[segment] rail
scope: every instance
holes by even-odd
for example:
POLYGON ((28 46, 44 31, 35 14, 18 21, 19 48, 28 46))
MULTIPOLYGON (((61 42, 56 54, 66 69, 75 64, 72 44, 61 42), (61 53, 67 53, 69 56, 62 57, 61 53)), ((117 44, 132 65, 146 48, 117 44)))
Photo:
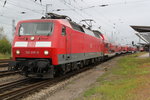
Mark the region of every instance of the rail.
POLYGON ((18 74, 20 72, 18 71, 10 71, 6 70, 8 71, 0 71, 0 77, 2 77, 14 74, 18 74))
POLYGON ((48 87, 56 85, 58 82, 65 81, 67 79, 68 79, 73 76, 80 73, 92 68, 94 67, 84 67, 83 69, 75 71, 71 73, 69 73, 63 76, 54 78, 55 79, 48 80, 44 80, 31 84, 28 85, 20 88, 14 89, 11 91, 5 92, 7 93, 0 94, 0 99, 3 100, 1 99, 10 100, 18 99, 22 97, 23 97, 28 94, 34 92, 47 86, 50 86, 48 87))

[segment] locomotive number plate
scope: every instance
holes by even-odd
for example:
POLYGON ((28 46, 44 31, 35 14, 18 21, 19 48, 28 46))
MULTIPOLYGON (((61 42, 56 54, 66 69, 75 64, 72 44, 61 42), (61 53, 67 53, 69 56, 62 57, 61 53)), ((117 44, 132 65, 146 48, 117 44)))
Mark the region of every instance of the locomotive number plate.
POLYGON ((25 51, 26 54, 39 54, 39 51, 25 51))

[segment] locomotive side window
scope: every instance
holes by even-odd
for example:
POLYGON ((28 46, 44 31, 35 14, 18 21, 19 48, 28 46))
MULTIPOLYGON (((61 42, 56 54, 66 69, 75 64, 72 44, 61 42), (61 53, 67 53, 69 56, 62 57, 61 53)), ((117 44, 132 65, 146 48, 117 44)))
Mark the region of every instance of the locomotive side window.
POLYGON ((103 35, 100 31, 94 30, 93 30, 95 37, 99 38, 104 39, 103 35))
POLYGON ((85 32, 87 34, 95 37, 94 32, 91 31, 91 30, 84 28, 83 29, 85 32))
POLYGON ((19 35, 51 35, 52 33, 53 27, 53 23, 47 22, 34 22, 30 23, 22 23, 20 26, 19 31, 19 35))
POLYGON ((95 37, 100 38, 99 34, 98 34, 94 32, 95 37))
POLYGON ((79 25, 75 23, 71 22, 70 23, 73 29, 81 32, 84 32, 83 28, 79 25))
POLYGON ((101 38, 100 35, 101 33, 98 31, 93 31, 95 36, 95 37, 100 38, 101 38))
POLYGON ((63 26, 62 29, 62 35, 65 36, 66 34, 66 27, 63 26))

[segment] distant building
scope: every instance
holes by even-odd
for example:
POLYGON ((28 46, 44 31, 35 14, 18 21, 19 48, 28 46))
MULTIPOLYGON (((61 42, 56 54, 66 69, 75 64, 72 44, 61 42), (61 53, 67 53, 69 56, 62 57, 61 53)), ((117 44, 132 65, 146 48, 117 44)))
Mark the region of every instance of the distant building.
POLYGON ((146 51, 150 51, 150 26, 130 26, 137 32, 139 33, 135 33, 138 37, 144 41, 146 43, 139 43, 142 47, 143 45, 144 50, 146 51))

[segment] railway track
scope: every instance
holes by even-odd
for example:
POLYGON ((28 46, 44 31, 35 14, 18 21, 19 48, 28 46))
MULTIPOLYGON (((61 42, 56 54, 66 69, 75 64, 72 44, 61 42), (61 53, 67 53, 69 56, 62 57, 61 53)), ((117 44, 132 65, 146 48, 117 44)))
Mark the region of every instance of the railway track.
POLYGON ((3 94, 0 94, 0 100, 4 100, 2 99, 9 100, 15 100, 25 96, 29 94, 30 93, 32 93, 43 88, 48 86, 48 87, 56 85, 57 83, 65 80, 68 79, 73 76, 80 73, 92 68, 94 67, 86 67, 80 70, 76 71, 75 71, 71 73, 69 73, 63 76, 54 78, 55 79, 47 80, 42 80, 34 83, 34 82, 25 86, 21 86, 20 88, 12 89, 11 88, 15 87, 15 85, 20 84, 20 82, 16 82, 12 83, 13 85, 10 85, 11 83, 4 85, 0 85, 1 89, 0 87, 0 90, 2 89, 4 91, 9 89, 9 90, 11 89, 11 91, 3 92, 5 93, 0 92, 1 93, 3 94))
POLYGON ((0 59, 0 68, 4 67, 8 67, 10 65, 8 63, 13 60, 9 59, 0 59))
POLYGON ((8 67, 10 65, 7 63, 0 63, 0 68, 4 67, 8 67))
POLYGON ((0 94, 1 94, 5 91, 7 91, 15 87, 16 87, 20 86, 24 84, 30 80, 28 77, 27 79, 17 80, 17 81, 5 83, 0 85, 0 94))
POLYGON ((13 82, 0 85, 0 100, 16 100, 26 96, 37 91, 46 87, 50 87, 55 85, 59 82, 61 82, 66 80, 72 77, 73 76, 88 70, 93 68, 94 67, 90 67, 98 64, 93 64, 95 65, 92 65, 85 67, 81 69, 67 74, 63 76, 54 78, 55 79, 47 80, 42 80, 34 82, 30 82, 34 79, 28 80, 30 79, 25 80, 21 80, 13 82))
POLYGON ((18 71, 10 71, 6 70, 8 71, 0 71, 0 77, 2 77, 14 74, 18 74, 20 72, 18 71))
POLYGON ((0 64, 3 63, 8 63, 13 60, 10 59, 0 59, 0 64))

